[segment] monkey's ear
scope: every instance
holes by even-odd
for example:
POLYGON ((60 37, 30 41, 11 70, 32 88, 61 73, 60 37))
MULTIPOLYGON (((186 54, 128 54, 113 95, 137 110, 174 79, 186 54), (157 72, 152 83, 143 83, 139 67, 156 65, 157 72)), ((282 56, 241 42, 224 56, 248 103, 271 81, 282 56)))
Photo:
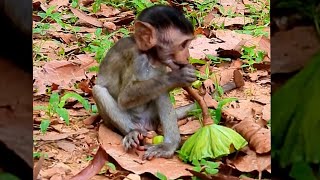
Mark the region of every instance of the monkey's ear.
POLYGON ((145 51, 150 49, 156 45, 157 41, 156 35, 156 31, 154 27, 148 23, 139 21, 136 21, 134 27, 135 25, 135 30, 134 37, 136 41, 137 45, 140 50, 145 51))

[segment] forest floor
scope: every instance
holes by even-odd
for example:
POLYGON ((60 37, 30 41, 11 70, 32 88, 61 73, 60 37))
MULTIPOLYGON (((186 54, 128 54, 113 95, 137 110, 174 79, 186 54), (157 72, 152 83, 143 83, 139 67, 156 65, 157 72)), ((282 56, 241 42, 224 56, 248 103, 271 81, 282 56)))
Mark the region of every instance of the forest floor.
MULTIPOLYGON (((53 180, 68 179, 75 175, 90 164, 100 145, 104 147, 108 155, 107 162, 99 173, 91 179, 150 179, 184 179, 212 179, 216 176, 226 179, 271 179, 270 102, 271 91, 270 64, 270 30, 269 1, 265 0, 254 1, 250 0, 221 0, 217 1, 207 0, 189 0, 184 3, 175 3, 175 1, 155 0, 110 1, 76 0, 33 0, 33 62, 34 96, 33 100, 34 142, 33 154, 36 166, 40 169, 39 178, 53 180), (193 165, 182 162, 177 155, 171 160, 163 159, 146 162, 141 160, 137 154, 126 156, 121 147, 119 135, 101 126, 94 119, 97 110, 92 97, 91 89, 94 84, 99 63, 113 44, 122 37, 130 35, 133 29, 132 25, 136 14, 145 8, 154 4, 169 4, 183 10, 186 16, 194 25, 197 38, 190 45, 190 61, 198 71, 198 80, 193 87, 199 90, 202 83, 206 90, 204 99, 213 112, 221 101, 231 101, 223 106, 221 125, 233 128, 248 141, 248 146, 227 156, 212 160, 206 160, 202 163, 200 173, 193 165), (219 89, 228 83, 236 81, 234 76, 244 82, 241 86, 226 92, 213 93, 213 89, 219 89), (218 167, 211 167, 208 162, 218 163, 218 167), (38 164, 40 156, 44 158, 42 164, 38 164), (210 167, 217 171, 209 171, 210 167), (231 102, 232 97, 237 99, 231 102)), ((184 141, 201 127, 199 120, 202 114, 198 111, 193 111, 192 115, 178 122, 181 136, 184 141)), ((178 107, 189 103, 193 101, 183 89, 175 89, 170 93, 174 106, 178 107)))

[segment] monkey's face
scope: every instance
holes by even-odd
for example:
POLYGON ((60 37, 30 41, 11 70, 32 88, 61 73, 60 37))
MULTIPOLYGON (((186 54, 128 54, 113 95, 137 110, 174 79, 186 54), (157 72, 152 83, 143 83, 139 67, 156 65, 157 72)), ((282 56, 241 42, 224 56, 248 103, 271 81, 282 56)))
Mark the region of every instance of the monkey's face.
POLYGON ((149 53, 150 56, 155 58, 155 60, 159 61, 164 64, 170 67, 175 69, 180 67, 183 65, 188 64, 189 51, 188 48, 191 42, 194 38, 192 31, 188 34, 182 32, 179 28, 175 27, 171 27, 160 29, 154 27, 148 23, 139 21, 135 21, 135 30, 134 37, 138 48, 142 51, 149 53))
POLYGON ((179 65, 183 65, 188 64, 188 59, 190 55, 189 52, 189 46, 194 37, 192 34, 184 34, 179 31, 179 30, 172 28, 167 30, 165 31, 167 32, 159 32, 158 35, 157 42, 158 42, 155 47, 157 51, 157 55, 160 61, 161 61, 166 64, 170 64, 173 63, 179 66, 179 65))

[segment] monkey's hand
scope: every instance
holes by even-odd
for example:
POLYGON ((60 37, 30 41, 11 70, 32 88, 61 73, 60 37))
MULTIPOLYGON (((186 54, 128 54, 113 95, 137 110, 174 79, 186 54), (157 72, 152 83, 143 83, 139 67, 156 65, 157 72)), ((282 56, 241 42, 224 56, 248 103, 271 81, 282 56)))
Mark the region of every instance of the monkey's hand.
POLYGON ((136 148, 141 150, 142 146, 140 145, 144 138, 147 134, 147 132, 139 130, 133 130, 127 134, 124 138, 122 142, 122 143, 124 147, 125 151, 127 151, 133 148, 136 148))
POLYGON ((169 143, 161 143, 163 144, 153 145, 146 145, 145 148, 146 151, 143 157, 144 160, 151 160, 153 158, 160 158, 158 157, 167 158, 171 158, 173 155, 176 149, 174 145, 175 144, 169 143))
POLYGON ((178 87, 183 87, 190 86, 193 82, 197 80, 197 78, 195 72, 195 68, 190 64, 184 66, 180 69, 172 70, 169 74, 170 77, 168 78, 178 87))

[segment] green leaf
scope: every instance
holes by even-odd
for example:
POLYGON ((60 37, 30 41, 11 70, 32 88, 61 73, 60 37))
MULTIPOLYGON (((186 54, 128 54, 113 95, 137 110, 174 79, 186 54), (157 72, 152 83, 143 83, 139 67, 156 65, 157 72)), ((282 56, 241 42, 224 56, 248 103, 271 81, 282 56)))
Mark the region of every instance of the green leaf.
POLYGON ((196 80, 196 81, 192 83, 192 86, 197 89, 201 87, 202 83, 200 80, 196 80))
POLYGON ((69 125, 69 116, 68 111, 64 108, 56 108, 55 110, 58 115, 63 118, 63 120, 67 123, 65 124, 69 125))
POLYGON ((94 67, 91 67, 87 70, 90 72, 98 72, 99 70, 99 66, 92 66, 94 67))
POLYGON ((113 163, 107 162, 106 164, 111 170, 116 171, 116 167, 113 163))
POLYGON ((175 104, 176 100, 175 102, 175 98, 173 94, 173 93, 170 92, 169 94, 170 102, 173 104, 175 104))
POLYGON ((62 97, 61 98, 59 105, 60 108, 64 107, 66 100, 70 98, 73 98, 80 102, 87 111, 90 111, 90 103, 88 101, 78 94, 73 92, 69 92, 67 93, 62 97))
POLYGON ((233 101, 235 101, 238 99, 236 98, 228 98, 224 99, 220 101, 219 100, 218 106, 216 110, 216 115, 215 113, 216 117, 216 119, 219 123, 221 119, 222 110, 222 107, 227 104, 233 101))
POLYGON ((193 170, 197 172, 201 172, 201 168, 202 170, 201 166, 195 166, 194 165, 193 170))
POLYGON ((95 32, 95 36, 99 37, 100 35, 101 37, 102 32, 102 28, 97 28, 95 32))
POLYGON ((51 15, 56 6, 52 6, 50 7, 46 10, 46 14, 49 15, 51 15))
POLYGON ((98 111, 96 104, 95 104, 91 106, 91 112, 93 113, 97 113, 98 111))
POLYGON ((39 152, 33 152, 33 158, 40 158, 41 157, 41 153, 39 152))
POLYGON ((79 3, 78 4, 78 0, 72 0, 71 6, 74 8, 76 8, 77 7, 79 3))
POLYGON ((95 0, 95 1, 92 6, 93 10, 94 14, 95 13, 100 10, 101 4, 101 0, 95 0))
POLYGON ((40 131, 43 133, 45 133, 47 130, 50 124, 50 120, 42 120, 40 126, 40 131))
POLYGON ((206 173, 208 173, 210 175, 214 175, 218 173, 220 171, 218 169, 210 168, 205 168, 206 173))
POLYGON ((157 178, 161 180, 167 180, 167 177, 163 174, 159 172, 157 172, 156 175, 157 178))
POLYGON ((181 148, 178 152, 179 158, 184 159, 192 163, 195 160, 199 160, 207 158, 215 158, 224 156, 229 154, 233 152, 242 148, 247 145, 247 141, 239 134, 235 131, 227 127, 215 124, 211 124, 213 125, 208 125, 201 128, 195 133, 187 139, 181 148), (234 149, 231 148, 233 145, 234 149))
POLYGON ((53 93, 52 93, 49 100, 49 105, 50 103, 51 107, 56 108, 58 106, 59 100, 59 94, 55 92, 53 93))
POLYGON ((211 167, 209 168, 215 169, 219 167, 221 165, 217 162, 207 161, 206 164, 206 166, 211 167))
POLYGON ((0 180, 21 180, 19 178, 14 175, 10 173, 0 172, 0 180))
POLYGON ((205 65, 206 63, 206 61, 204 60, 197 59, 193 58, 189 58, 189 63, 192 64, 198 64, 205 65))
POLYGON ((33 107, 33 110, 46 110, 49 108, 47 106, 37 105, 33 107))
POLYGON ((45 19, 47 16, 47 14, 42 12, 38 12, 38 16, 39 16, 43 19, 45 19))
POLYGON ((306 163, 305 162, 302 162, 298 163, 294 163, 292 167, 289 175, 295 179, 301 180, 299 179, 308 180, 315 180, 317 179, 314 175, 312 168, 306 163))
POLYGON ((210 73, 209 68, 209 66, 210 65, 206 64, 205 75, 206 73, 206 78, 208 78, 210 73))

